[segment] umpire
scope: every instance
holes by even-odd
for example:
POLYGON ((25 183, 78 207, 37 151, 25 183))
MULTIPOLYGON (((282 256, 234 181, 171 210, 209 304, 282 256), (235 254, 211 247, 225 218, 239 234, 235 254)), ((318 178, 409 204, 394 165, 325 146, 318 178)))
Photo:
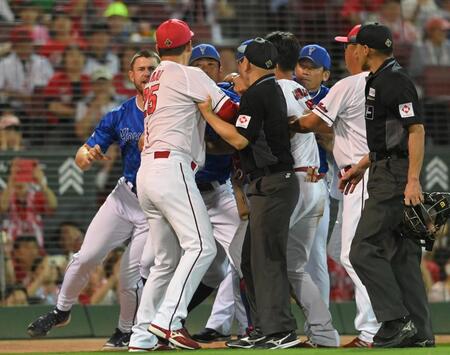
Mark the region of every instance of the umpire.
POLYGON ((273 44, 261 38, 257 38, 247 44, 242 44, 238 49, 238 66, 240 75, 249 87, 241 99, 239 114, 235 126, 226 123, 213 114, 209 105, 200 104, 199 107, 205 119, 223 139, 240 151, 241 164, 250 181, 247 193, 250 201, 250 215, 249 232, 244 243, 242 255, 242 267, 255 330, 249 336, 227 343, 228 347, 247 348, 288 348, 299 344, 295 331, 296 323, 291 311, 290 302, 290 288, 287 275, 286 252, 290 217, 298 200, 299 192, 297 178, 293 170, 293 159, 290 152, 290 142, 286 103, 281 89, 276 81, 273 70, 276 64, 277 51, 273 44))
POLYGON ((393 42, 390 30, 385 26, 376 24, 362 26, 356 38, 356 56, 363 70, 370 70, 365 89, 366 103, 365 113, 367 138, 370 154, 343 176, 343 182, 347 182, 349 190, 357 183, 366 166, 370 164, 368 187, 369 197, 365 204, 350 251, 350 260, 355 270, 367 289, 377 320, 383 324, 374 338, 374 346, 381 347, 420 346, 433 346, 434 342, 426 293, 420 269, 421 255, 421 248, 411 240, 403 238, 395 231, 402 220, 404 205, 416 205, 424 200, 419 179, 424 153, 424 139, 425 133, 416 90, 412 82, 404 70, 393 57, 393 42))

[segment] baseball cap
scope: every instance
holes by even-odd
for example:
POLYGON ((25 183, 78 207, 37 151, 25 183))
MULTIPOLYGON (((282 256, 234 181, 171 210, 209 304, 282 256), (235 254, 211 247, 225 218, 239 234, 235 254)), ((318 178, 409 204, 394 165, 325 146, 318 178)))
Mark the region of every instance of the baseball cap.
POLYGON ((187 23, 181 20, 177 19, 170 19, 160 24, 156 31, 156 41, 158 48, 165 49, 169 49, 179 47, 189 42, 194 35, 194 34, 190 29, 187 23))
POLYGON ((347 36, 336 36, 335 39, 337 42, 346 43, 356 43, 356 36, 358 33, 361 27, 361 24, 357 24, 359 25, 355 25, 348 33, 347 36))
POLYGON ((123 2, 119 1, 115 1, 108 5, 108 6, 104 12, 103 16, 106 17, 115 16, 128 17, 128 9, 126 5, 123 2))
POLYGON ((449 22, 445 19, 441 17, 432 17, 426 22, 425 27, 426 31, 428 32, 437 28, 438 29, 445 30, 443 31, 450 29, 450 22, 449 22))
POLYGON ((249 39, 244 41, 238 46, 235 56, 235 57, 237 61, 241 60, 245 55, 244 56, 245 47, 250 43, 254 40, 253 39, 249 39))
POLYGON ((376 49, 392 49, 393 45, 393 41, 392 34, 390 30, 387 26, 376 23, 362 26, 359 31, 356 37, 356 43, 363 45, 367 45, 369 48, 376 49))
POLYGON ((0 130, 15 126, 20 126, 20 121, 18 117, 14 115, 9 113, 5 113, 4 115, 0 116, 0 130))
POLYGON ((220 62, 220 55, 217 50, 213 45, 207 44, 199 44, 193 48, 191 56, 188 64, 192 64, 195 60, 203 58, 208 58, 213 59, 219 62, 220 62))
POLYGON ((91 76, 92 81, 96 81, 101 79, 106 80, 110 80, 112 79, 112 75, 108 69, 101 67, 100 67, 94 71, 91 76))
POLYGON ((237 51, 240 57, 236 56, 238 60, 245 56, 249 62, 256 66, 267 70, 275 68, 276 63, 278 54, 276 47, 270 42, 262 38, 258 37, 252 40, 249 40, 240 45, 237 49, 237 51))
POLYGON ((316 44, 311 44, 313 45, 308 45, 303 47, 300 51, 299 60, 304 59, 308 59, 314 63, 318 67, 322 67, 328 70, 331 68, 331 59, 329 54, 325 48, 321 46, 316 44))

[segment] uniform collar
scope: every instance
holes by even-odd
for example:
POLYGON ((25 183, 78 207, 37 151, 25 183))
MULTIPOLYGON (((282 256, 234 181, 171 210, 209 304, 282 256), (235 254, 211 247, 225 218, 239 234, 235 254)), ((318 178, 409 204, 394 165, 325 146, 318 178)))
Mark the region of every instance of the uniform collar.
POLYGON ((268 74, 261 77, 253 83, 250 87, 256 86, 257 85, 265 81, 273 79, 274 81, 275 79, 275 74, 268 74))
POLYGON ((393 57, 388 57, 383 63, 377 70, 375 73, 370 73, 368 77, 368 78, 370 77, 371 78, 376 76, 381 72, 387 68, 391 67, 392 66, 396 63, 396 59, 393 57))

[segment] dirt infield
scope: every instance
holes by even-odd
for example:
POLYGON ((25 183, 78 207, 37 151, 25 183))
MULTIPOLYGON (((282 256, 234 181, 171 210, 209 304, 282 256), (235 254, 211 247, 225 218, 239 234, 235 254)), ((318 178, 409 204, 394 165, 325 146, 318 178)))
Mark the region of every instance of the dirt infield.
MULTIPOLYGON (((97 351, 101 349, 106 340, 105 338, 90 338, 86 339, 48 339, 26 340, 16 340, 0 341, 0 354, 9 353, 22 353, 41 352, 45 353, 62 352, 93 351, 97 351)), ((439 344, 446 344, 450 343, 450 335, 437 335, 436 339, 439 344)), ((216 343, 202 345, 206 348, 221 348, 225 347, 223 342, 216 343)), ((341 336, 341 342, 345 343, 354 338, 351 336, 341 336)))

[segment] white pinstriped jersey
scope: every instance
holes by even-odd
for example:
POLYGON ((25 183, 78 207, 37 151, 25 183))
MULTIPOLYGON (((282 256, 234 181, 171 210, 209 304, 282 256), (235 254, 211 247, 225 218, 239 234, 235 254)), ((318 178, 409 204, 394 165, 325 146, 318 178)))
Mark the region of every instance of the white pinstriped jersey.
POLYGON ((341 169, 349 165, 355 164, 365 155, 369 152, 367 144, 365 120, 365 90, 366 78, 369 72, 364 72, 347 77, 339 81, 332 87, 328 93, 312 111, 328 124, 328 126, 333 127, 335 137, 334 138, 333 154, 338 167, 341 169))
POLYGON ((189 155, 200 166, 204 165, 205 153, 204 135, 206 124, 202 118, 196 104, 211 96, 213 109, 217 113, 223 105, 229 99, 223 92, 201 69, 182 65, 171 61, 162 61, 152 74, 151 78, 144 91, 145 105, 145 125, 144 129, 145 139, 142 153, 143 157, 155 151, 178 151, 189 155))
MULTIPOLYGON (((318 149, 314 134, 310 133, 303 134, 301 133, 296 133, 291 139, 291 152, 295 162, 293 167, 301 167, 314 166, 319 167, 320 161, 318 149)), ((310 98, 307 89, 302 86, 293 80, 283 79, 277 80, 277 81, 281 88, 286 100, 288 116, 294 116, 299 117, 303 115, 306 109, 308 110, 307 102, 310 98)))

